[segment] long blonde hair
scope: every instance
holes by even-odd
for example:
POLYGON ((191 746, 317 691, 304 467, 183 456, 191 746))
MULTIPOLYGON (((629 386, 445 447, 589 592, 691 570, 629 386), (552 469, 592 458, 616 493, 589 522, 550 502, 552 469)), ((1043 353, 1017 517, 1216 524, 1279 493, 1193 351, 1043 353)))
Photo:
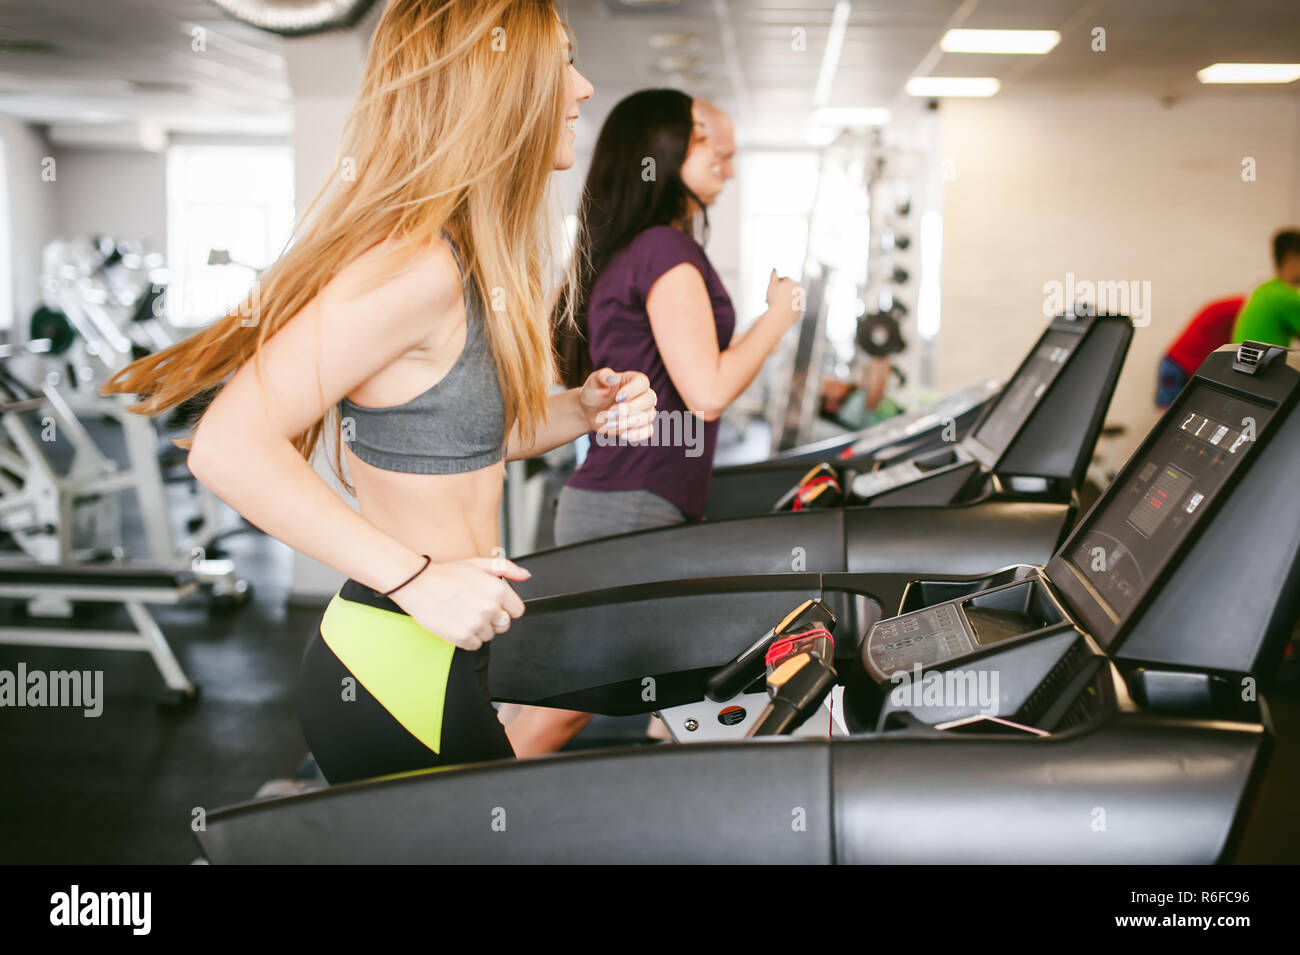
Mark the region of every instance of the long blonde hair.
MULTIPOLYGON (((544 298, 554 231, 548 225, 549 182, 565 107, 560 22, 551 0, 391 0, 375 30, 357 103, 345 128, 335 173, 313 199, 282 256, 263 275, 251 296, 208 328, 163 351, 138 360, 115 374, 101 391, 140 395, 132 410, 153 416, 220 386, 354 258, 383 241, 398 247, 394 268, 444 229, 459 245, 467 283, 474 282, 481 298, 510 426, 528 441, 544 418, 553 362, 544 298)), ((324 417, 292 441, 296 449, 309 460, 324 434, 324 417)), ((341 443, 335 443, 335 466, 341 476, 341 443)))

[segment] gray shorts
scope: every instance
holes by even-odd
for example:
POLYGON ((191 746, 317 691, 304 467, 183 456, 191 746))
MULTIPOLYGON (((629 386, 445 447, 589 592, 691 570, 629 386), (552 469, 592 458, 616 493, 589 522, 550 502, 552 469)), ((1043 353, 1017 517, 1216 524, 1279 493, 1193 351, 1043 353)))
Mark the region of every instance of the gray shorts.
POLYGON ((678 507, 661 496, 646 490, 608 491, 593 491, 565 486, 560 491, 555 521, 555 540, 559 546, 641 530, 684 523, 686 518, 678 507))

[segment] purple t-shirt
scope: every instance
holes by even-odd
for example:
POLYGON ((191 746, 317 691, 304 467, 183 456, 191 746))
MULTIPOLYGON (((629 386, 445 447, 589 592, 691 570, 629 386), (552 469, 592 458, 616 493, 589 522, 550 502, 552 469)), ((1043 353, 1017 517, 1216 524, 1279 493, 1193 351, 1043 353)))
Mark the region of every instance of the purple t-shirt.
POLYGON ((654 226, 642 232, 611 258, 594 283, 588 306, 588 341, 593 367, 645 372, 658 398, 654 438, 638 445, 618 444, 618 439, 594 434, 584 463, 567 484, 585 490, 648 490, 674 503, 688 519, 701 519, 709 491, 719 423, 706 422, 688 411, 664 364, 655 341, 646 309, 646 299, 654 283, 667 271, 685 262, 694 266, 703 278, 710 297, 719 350, 728 347, 735 327, 734 310, 729 297, 702 247, 690 236, 671 226, 654 226))

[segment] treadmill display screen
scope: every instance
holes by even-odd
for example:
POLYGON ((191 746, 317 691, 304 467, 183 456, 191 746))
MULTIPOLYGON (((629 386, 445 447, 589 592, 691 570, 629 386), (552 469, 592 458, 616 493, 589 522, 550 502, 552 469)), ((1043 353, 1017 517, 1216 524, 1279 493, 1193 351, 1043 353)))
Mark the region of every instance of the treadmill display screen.
POLYGON ((1267 407, 1227 395, 1202 385, 1163 420, 1158 438, 1123 477, 1124 486, 1115 488, 1107 507, 1092 514, 1072 550, 1064 557, 1119 619, 1129 613, 1159 574, 1249 449, 1254 437, 1272 414, 1267 407))
POLYGON ((989 415, 974 433, 974 438, 998 456, 1003 454, 1059 373, 1082 338, 1079 333, 1053 329, 1044 335, 1035 351, 1018 373, 1008 384, 989 415))

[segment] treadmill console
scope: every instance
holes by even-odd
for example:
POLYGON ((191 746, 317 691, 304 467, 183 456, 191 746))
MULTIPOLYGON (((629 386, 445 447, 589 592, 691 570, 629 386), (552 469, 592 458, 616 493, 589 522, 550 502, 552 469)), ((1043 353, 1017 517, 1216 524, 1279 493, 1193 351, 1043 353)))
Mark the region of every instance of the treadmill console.
POLYGON ((1190 708, 1209 715, 1228 712, 1214 690, 1216 673, 1266 675, 1294 622, 1295 592, 1300 569, 1293 542, 1300 539, 1300 514, 1294 508, 1294 475, 1300 467, 1299 363, 1282 349, 1246 348, 1235 357, 1225 348, 1211 355, 1101 498, 1044 568, 1011 568, 967 585, 947 581, 913 582, 898 617, 877 622, 864 639, 859 657, 866 680, 846 683, 844 706, 853 729, 905 727, 918 721, 941 731, 985 731, 989 718, 1009 718, 1027 732, 1052 734, 1079 725, 1096 715, 1105 684, 1126 675, 1141 705, 1190 708), (988 689, 978 707, 954 691, 987 674, 988 689), (1253 553, 1274 575, 1240 571, 1243 553, 1253 553), (1138 667, 1122 674, 1121 660, 1138 667))
POLYGON ((921 667, 941 666, 983 653, 993 646, 1020 639, 1066 623, 1066 616, 1041 578, 1035 577, 935 605, 877 623, 869 633, 863 645, 862 660, 870 676, 879 683, 888 682, 893 674, 921 667))
POLYGON ((984 462, 990 466, 1002 455, 1025 424, 1082 339, 1082 330, 1051 329, 1043 335, 1037 347, 1022 365, 984 419, 978 425, 971 436, 976 443, 991 453, 991 459, 984 462))
POLYGON ((1273 409, 1197 381, 1158 426, 1158 432, 1130 462, 1112 490, 1077 529, 1053 565, 1053 580, 1082 611, 1094 605, 1105 617, 1090 621, 1105 646, 1117 625, 1129 615, 1175 557, 1183 543, 1253 447, 1255 437, 1273 415, 1273 409))
POLYGON ((841 457, 848 458, 869 454, 887 456, 890 447, 924 432, 940 428, 948 421, 956 419, 996 393, 1001 385, 995 378, 942 397, 922 410, 901 415, 870 428, 862 437, 843 452, 841 457))
POLYGON ((1023 428, 1077 348, 1090 325, 1077 328, 1049 328, 971 433, 960 441, 939 450, 919 455, 858 475, 851 484, 852 497, 863 502, 967 465, 994 467, 1023 428))

